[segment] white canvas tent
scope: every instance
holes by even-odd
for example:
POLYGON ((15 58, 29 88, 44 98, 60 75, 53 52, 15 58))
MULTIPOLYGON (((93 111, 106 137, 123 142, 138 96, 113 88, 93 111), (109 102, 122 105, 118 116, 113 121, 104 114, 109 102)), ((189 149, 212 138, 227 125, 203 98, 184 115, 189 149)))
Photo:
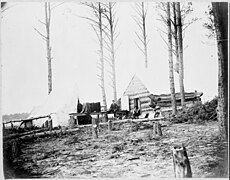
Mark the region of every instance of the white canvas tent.
MULTIPOLYGON (((76 112, 77 102, 79 97, 78 94, 78 89, 76 84, 72 86, 69 86, 63 85, 63 87, 59 88, 58 87, 58 91, 53 90, 47 97, 44 102, 39 106, 35 107, 31 112, 29 117, 27 118, 35 118, 43 116, 47 116, 50 115, 52 119, 53 127, 59 126, 68 126, 69 114, 71 112, 76 112)), ((33 124, 36 126, 41 127, 43 123, 48 119, 45 118, 40 118, 42 119, 33 120, 33 124)))

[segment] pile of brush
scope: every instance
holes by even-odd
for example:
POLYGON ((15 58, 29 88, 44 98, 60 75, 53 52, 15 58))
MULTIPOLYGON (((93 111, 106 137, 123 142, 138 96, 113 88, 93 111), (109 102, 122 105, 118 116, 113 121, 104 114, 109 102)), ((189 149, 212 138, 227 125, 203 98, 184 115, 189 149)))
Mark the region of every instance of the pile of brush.
POLYGON ((216 110, 217 106, 217 103, 218 101, 216 96, 214 99, 210 101, 203 104, 200 102, 195 103, 192 107, 188 107, 183 110, 179 111, 178 111, 177 115, 174 115, 170 116, 170 121, 172 121, 174 123, 181 123, 186 122, 190 123, 199 122, 212 121, 217 120, 217 114, 216 110))

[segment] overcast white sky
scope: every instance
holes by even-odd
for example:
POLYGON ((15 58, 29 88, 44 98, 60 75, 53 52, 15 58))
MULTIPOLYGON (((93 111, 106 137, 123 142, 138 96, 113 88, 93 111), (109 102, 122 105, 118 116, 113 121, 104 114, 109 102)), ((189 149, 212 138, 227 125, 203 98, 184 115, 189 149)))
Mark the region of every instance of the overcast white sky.
MULTIPOLYGON (((38 2, 31 3, 27 2, 23 3, 8 3, 12 7, 3 13, 1 21, 2 41, 2 66, 3 106, 2 108, 3 114, 22 112, 30 112, 33 107, 41 103, 47 95, 47 72, 46 49, 45 41, 34 31, 33 26, 45 33, 45 27, 37 21, 44 19, 44 3, 38 2)), ((96 67, 96 63, 99 59, 97 52, 98 46, 96 36, 88 21, 76 16, 90 16, 90 11, 85 7, 77 3, 72 3, 68 2, 63 4, 52 11, 51 28, 51 41, 53 61, 53 90, 59 90, 61 86, 63 91, 63 96, 65 96, 65 88, 68 88, 70 84, 77 82, 80 100, 85 101, 101 101, 101 93, 96 75, 99 71, 96 67)), ((201 20, 191 25, 187 30, 184 42, 184 46, 188 46, 184 52, 185 80, 184 79, 185 89, 187 92, 196 90, 204 92, 203 99, 206 101, 212 99, 217 93, 217 57, 215 41, 209 41, 209 44, 203 43, 208 41, 205 35, 208 32, 202 27, 203 22, 207 20, 205 14, 209 3, 203 3, 193 2, 194 11, 191 16, 201 18, 201 20)), ((144 57, 133 42, 137 39, 134 32, 139 30, 132 17, 135 13, 132 7, 135 4, 131 2, 121 2, 117 4, 117 16, 119 20, 117 30, 121 34, 117 40, 116 45, 120 45, 116 55, 117 84, 118 98, 122 95, 135 71, 144 67, 144 57)), ((149 1, 148 5, 147 28, 147 33, 150 40, 148 48, 149 64, 149 68, 153 73, 153 77, 162 78, 162 83, 155 86, 165 87, 164 93, 170 93, 168 78, 168 54, 166 46, 156 28, 161 27, 161 23, 157 19, 159 18, 154 8, 155 4, 149 1)), ((108 72, 106 72, 106 87, 107 103, 110 104, 112 97, 112 90, 108 76, 108 72)), ((177 74, 175 80, 178 84, 177 74)), ((175 91, 179 91, 178 86, 175 91)))

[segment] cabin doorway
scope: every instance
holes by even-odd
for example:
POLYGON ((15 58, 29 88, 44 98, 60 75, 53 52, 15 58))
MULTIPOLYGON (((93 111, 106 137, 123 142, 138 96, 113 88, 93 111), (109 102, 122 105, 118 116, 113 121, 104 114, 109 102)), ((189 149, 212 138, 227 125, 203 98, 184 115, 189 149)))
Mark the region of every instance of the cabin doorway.
POLYGON ((139 98, 135 98, 134 101, 134 108, 137 107, 137 109, 140 109, 141 105, 140 107, 140 99, 139 98))

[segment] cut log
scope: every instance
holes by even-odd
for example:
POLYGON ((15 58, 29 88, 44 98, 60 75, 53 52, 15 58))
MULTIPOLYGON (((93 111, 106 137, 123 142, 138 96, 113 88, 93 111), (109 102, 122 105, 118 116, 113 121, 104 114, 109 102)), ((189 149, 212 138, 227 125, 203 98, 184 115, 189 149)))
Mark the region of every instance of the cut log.
POLYGON ((174 169, 175 178, 190 178, 192 177, 192 173, 189 160, 187 154, 186 149, 183 144, 180 146, 174 146, 172 150, 173 157, 173 161, 174 169))

